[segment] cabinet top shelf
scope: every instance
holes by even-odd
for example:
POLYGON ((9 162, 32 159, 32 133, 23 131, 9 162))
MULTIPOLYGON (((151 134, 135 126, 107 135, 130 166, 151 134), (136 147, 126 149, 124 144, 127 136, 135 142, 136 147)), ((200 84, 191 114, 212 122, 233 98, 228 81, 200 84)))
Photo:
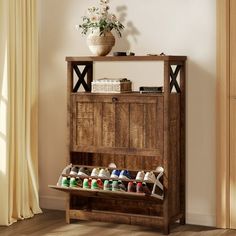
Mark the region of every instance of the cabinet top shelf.
POLYGON ((109 61, 184 61, 188 58, 185 56, 181 56, 167 55, 161 56, 157 55, 159 56, 92 56, 74 57, 66 57, 66 61, 69 62, 82 62, 109 61))

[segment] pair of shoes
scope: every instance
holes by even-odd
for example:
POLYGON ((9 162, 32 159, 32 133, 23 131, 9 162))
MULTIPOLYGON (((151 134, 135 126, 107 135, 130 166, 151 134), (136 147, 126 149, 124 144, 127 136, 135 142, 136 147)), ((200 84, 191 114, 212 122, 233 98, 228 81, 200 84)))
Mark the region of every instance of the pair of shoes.
POLYGON ((83 188, 86 189, 91 189, 96 190, 103 189, 103 181, 102 183, 101 179, 97 179, 85 178, 83 181, 83 188))
POLYGON ((106 178, 110 178, 110 173, 108 169, 93 168, 92 172, 91 173, 91 177, 97 177, 106 178))
POLYGON ((146 193, 144 194, 150 195, 151 193, 151 192, 148 187, 146 183, 144 182, 138 182, 138 183, 130 181, 128 184, 127 192, 146 193))
POLYGON ((103 190, 112 191, 120 191, 124 192, 126 191, 126 187, 125 186, 121 180, 106 180, 104 181, 103 190))
POLYGON ((145 174, 144 171, 139 171, 137 174, 135 179, 137 180, 135 181, 139 181, 141 182, 145 181, 149 181, 153 183, 157 182, 156 181, 156 177, 154 173, 152 171, 148 172, 145 174))
POLYGON ((111 176, 111 178, 127 179, 131 179, 131 177, 129 171, 125 170, 122 170, 122 171, 115 169, 117 170, 113 170, 111 176))
POLYGON ((70 180, 69 186, 72 187, 82 187, 82 180, 78 177, 71 177, 70 180))
POLYGON ((121 180, 113 180, 112 183, 112 191, 119 191, 126 192, 126 188, 124 184, 121 180))
POLYGON ((103 189, 103 183, 101 179, 92 179, 91 188, 92 189, 96 190, 100 190, 103 189))

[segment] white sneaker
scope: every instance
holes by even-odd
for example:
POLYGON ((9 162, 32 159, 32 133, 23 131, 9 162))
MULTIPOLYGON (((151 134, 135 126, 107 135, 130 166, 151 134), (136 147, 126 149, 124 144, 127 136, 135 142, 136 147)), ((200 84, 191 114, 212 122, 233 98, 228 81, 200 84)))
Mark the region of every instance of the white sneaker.
POLYGON ((94 177, 98 177, 100 170, 99 168, 94 168, 91 173, 91 176, 94 177))
POLYGON ((136 176, 136 181, 138 181, 143 182, 145 174, 144 171, 139 171, 136 176))
POLYGON ((110 177, 110 173, 108 169, 101 169, 99 172, 98 177, 106 178, 109 179, 110 177))
POLYGON ((147 172, 144 177, 144 181, 149 181, 155 183, 156 182, 156 178, 153 172, 147 172))

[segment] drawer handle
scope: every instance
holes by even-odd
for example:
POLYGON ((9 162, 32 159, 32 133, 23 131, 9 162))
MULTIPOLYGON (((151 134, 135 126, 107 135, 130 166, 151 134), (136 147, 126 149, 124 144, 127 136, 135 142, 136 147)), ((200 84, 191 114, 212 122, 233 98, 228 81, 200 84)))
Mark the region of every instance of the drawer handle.
POLYGON ((118 98, 117 97, 113 97, 112 100, 112 102, 117 102, 118 100, 118 98))

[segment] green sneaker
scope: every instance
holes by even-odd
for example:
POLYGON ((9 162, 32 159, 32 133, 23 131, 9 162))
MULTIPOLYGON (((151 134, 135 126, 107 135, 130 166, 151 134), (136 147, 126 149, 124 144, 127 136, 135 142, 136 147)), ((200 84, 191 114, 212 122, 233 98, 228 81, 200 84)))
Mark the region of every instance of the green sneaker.
POLYGON ((98 190, 99 188, 97 181, 97 179, 92 179, 91 188, 91 189, 98 190))
POLYGON ((104 181, 103 190, 111 191, 112 189, 112 180, 106 180, 104 181))
POLYGON ((61 186, 65 187, 69 187, 70 183, 70 178, 68 177, 62 177, 62 179, 61 186))
POLYGON ((119 181, 115 180, 112 182, 112 191, 119 191, 119 187, 118 182, 119 181))
POLYGON ((90 189, 91 185, 91 183, 88 178, 85 178, 83 181, 83 188, 86 189, 90 189))

